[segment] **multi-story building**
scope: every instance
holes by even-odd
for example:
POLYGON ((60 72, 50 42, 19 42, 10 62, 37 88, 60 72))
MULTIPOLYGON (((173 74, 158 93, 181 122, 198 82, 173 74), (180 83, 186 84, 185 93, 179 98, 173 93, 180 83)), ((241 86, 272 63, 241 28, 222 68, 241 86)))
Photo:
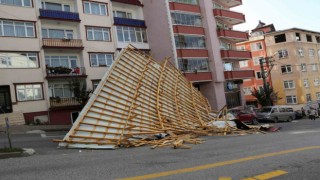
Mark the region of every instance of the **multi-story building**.
POLYGON ((86 84, 88 89, 93 89, 112 63, 115 50, 114 38, 111 29, 113 25, 112 12, 110 2, 105 0, 89 1, 83 1, 77 0, 71 1, 39 0, 39 1, 27 0, 9 1, 0 1, 0 57, 1 61, 0 72, 0 104, 11 120, 19 120, 23 119, 28 122, 33 122, 37 119, 42 120, 48 120, 50 124, 70 124, 76 117, 81 108, 79 102, 75 100, 74 95, 70 87, 71 82, 76 81, 86 84))
POLYGON ((276 104, 282 105, 286 104, 291 105, 297 109, 304 105, 308 102, 313 101, 320 100, 320 76, 319 71, 320 49, 320 32, 316 32, 298 28, 292 28, 290 29, 273 32, 266 34, 265 40, 267 47, 268 56, 272 56, 276 54, 274 58, 276 65, 271 72, 274 90, 277 92, 280 99, 276 104))
POLYGON ((226 104, 230 107, 239 106, 243 105, 245 101, 241 91, 243 79, 254 77, 254 70, 243 70, 239 68, 239 62, 250 59, 252 54, 248 51, 237 50, 235 43, 248 40, 248 34, 245 32, 236 31, 232 29, 233 25, 239 24, 245 22, 245 16, 241 13, 230 10, 230 8, 243 4, 241 0, 163 0, 143 0, 146 23, 148 27, 148 34, 151 53, 155 58, 160 60, 171 56, 172 64, 181 70, 187 79, 189 79, 208 99, 213 109, 220 109, 226 104))
MULTIPOLYGON (((243 90, 245 97, 246 105, 251 105, 258 106, 257 99, 251 94, 254 89, 260 90, 263 86, 263 81, 261 72, 260 59, 267 59, 267 48, 265 42, 265 34, 276 31, 273 25, 274 24, 266 25, 262 22, 260 20, 258 26, 252 30, 248 41, 237 43, 237 48, 240 50, 246 50, 251 51, 252 59, 245 61, 240 62, 240 69, 253 69, 255 72, 255 78, 249 79, 244 80, 243 86, 243 90)), ((271 75, 266 74, 266 81, 271 87, 272 85, 271 75)), ((270 70, 269 63, 267 63, 262 65, 266 73, 270 70)))

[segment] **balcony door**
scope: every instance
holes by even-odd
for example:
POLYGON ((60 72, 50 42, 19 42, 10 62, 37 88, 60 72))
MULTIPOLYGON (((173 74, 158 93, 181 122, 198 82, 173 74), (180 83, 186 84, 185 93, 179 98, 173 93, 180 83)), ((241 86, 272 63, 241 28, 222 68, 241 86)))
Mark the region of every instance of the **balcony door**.
POLYGON ((68 5, 57 3, 45 2, 40 3, 42 4, 42 9, 52 10, 59 11, 63 11, 70 12, 70 5, 68 5))
POLYGON ((4 113, 8 113, 12 112, 12 103, 10 93, 10 86, 0 86, 0 114, 4 113))

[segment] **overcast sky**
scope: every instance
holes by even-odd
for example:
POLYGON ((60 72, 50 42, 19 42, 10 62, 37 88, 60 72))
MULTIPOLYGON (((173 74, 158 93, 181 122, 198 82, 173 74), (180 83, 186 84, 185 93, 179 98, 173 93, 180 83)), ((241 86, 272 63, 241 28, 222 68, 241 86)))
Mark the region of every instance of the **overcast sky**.
POLYGON ((259 20, 267 24, 274 23, 276 30, 281 30, 290 28, 295 27, 310 30, 316 31, 320 32, 320 0, 242 0, 243 5, 231 9, 235 11, 239 11, 245 14, 246 18, 246 23, 235 26, 234 29, 245 31, 254 29, 257 25, 259 20))

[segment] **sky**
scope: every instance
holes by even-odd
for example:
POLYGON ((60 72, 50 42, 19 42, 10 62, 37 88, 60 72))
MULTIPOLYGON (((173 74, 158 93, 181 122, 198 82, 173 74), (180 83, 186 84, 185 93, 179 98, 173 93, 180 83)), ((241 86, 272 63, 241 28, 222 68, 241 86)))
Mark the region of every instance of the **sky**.
POLYGON ((236 11, 241 12, 245 15, 246 19, 246 23, 235 26, 234 29, 239 30, 245 31, 254 29, 258 24, 259 20, 260 20, 268 25, 273 23, 277 31, 278 30, 288 29, 293 27, 300 28, 320 32, 320 0, 242 0, 243 5, 238 6, 230 9, 236 11))

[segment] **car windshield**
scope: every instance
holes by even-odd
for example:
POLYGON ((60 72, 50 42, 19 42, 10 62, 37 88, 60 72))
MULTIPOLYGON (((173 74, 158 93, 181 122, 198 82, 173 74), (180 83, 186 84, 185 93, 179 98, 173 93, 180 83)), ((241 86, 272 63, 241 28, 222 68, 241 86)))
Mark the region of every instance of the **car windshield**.
POLYGON ((273 108, 262 108, 260 111, 260 112, 264 113, 268 113, 272 111, 270 110, 273 108))

